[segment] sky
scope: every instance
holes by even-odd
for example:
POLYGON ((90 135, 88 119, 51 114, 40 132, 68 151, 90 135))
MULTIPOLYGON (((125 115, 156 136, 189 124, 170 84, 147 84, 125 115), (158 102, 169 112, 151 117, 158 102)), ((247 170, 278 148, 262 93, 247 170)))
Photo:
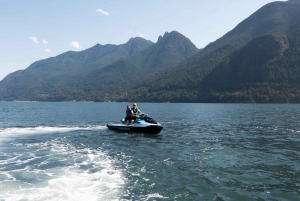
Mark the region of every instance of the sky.
POLYGON ((34 62, 43 59, 56 56, 68 51, 82 51, 97 44, 123 44, 133 37, 142 37, 153 42, 157 42, 159 36, 166 32, 177 31, 187 37, 195 44, 197 48, 202 48, 221 37, 234 28, 241 22, 263 6, 275 0, 153 0, 60 0, 0 0, 0 81, 9 74, 16 71, 25 69, 34 62))

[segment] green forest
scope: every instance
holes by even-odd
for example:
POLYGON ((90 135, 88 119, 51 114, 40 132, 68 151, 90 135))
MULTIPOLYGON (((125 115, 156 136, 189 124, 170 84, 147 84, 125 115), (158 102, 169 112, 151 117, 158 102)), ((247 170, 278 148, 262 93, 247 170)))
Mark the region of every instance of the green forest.
POLYGON ((98 44, 81 52, 67 52, 54 57, 35 62, 24 70, 17 71, 9 75, 0 82, 0 100, 61 101, 83 101, 116 102, 128 101, 151 102, 188 102, 211 103, 300 103, 300 1, 286 1, 267 4, 243 21, 222 37, 199 50, 190 40, 177 31, 167 32, 154 43, 141 38, 132 38, 126 44, 118 45, 102 45, 98 44))

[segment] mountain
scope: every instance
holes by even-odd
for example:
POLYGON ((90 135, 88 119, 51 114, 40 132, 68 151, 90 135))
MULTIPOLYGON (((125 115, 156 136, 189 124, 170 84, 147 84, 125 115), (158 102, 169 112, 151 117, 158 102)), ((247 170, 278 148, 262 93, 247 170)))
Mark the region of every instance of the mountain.
POLYGON ((285 34, 300 30, 300 0, 290 1, 285 2, 275 2, 267 4, 239 24, 232 30, 216 41, 208 45, 198 53, 178 65, 170 70, 160 74, 156 77, 151 78, 133 89, 135 91, 146 94, 142 100, 146 101, 163 101, 186 102, 200 102, 204 101, 202 95, 203 85, 202 81, 219 65, 224 62, 226 62, 233 53, 241 49, 251 41, 266 34, 273 34, 278 33, 285 34))
MULTIPOLYGON (((54 57, 35 62, 24 71, 30 71, 30 73, 37 75, 40 79, 45 80, 50 79, 57 76, 64 77, 70 77, 76 74, 81 74, 82 71, 87 72, 94 69, 100 68, 113 62, 119 59, 135 53, 153 44, 152 42, 139 37, 135 38, 131 38, 126 44, 118 45, 110 45, 112 44, 102 45, 98 44, 90 48, 83 51, 78 52, 70 51, 54 57)), ((5 81, 5 77, 3 81, 5 81)))
POLYGON ((14 79, 16 77, 24 71, 22 70, 18 70, 16 71, 12 73, 11 73, 5 77, 1 82, 0 80, 0 84, 3 84, 9 82, 9 81, 14 79))
POLYGON ((160 72, 171 68, 199 51, 191 41, 180 33, 174 31, 160 36, 158 41, 155 45, 143 39, 132 39, 127 43, 120 46, 106 45, 105 47, 98 45, 84 51, 78 53, 74 52, 68 52, 56 57, 36 62, 14 77, 10 76, 3 80, 0 90, 0 97, 5 100, 9 99, 28 100, 48 100, 53 101, 76 100, 89 100, 106 101, 106 93, 113 94, 122 93, 126 87, 132 86, 143 80, 160 72))
POLYGON ((24 99, 29 100, 29 97, 34 97, 37 93, 50 91, 54 83, 63 83, 68 82, 78 76, 86 74, 96 69, 99 69, 105 66, 129 55, 133 54, 154 44, 152 42, 139 37, 135 38, 131 38, 127 43, 119 45, 110 45, 112 44, 102 45, 98 44, 86 50, 78 52, 70 51, 54 57, 38 61, 30 65, 27 69, 18 71, 10 74, 3 79, 0 83, 0 97, 3 99, 24 99))
POLYGON ((202 95, 199 101, 204 102, 260 102, 264 103, 268 102, 273 103, 300 103, 300 61, 299 57, 300 47, 300 31, 287 34, 270 34, 259 37, 253 40, 241 49, 237 51, 229 57, 227 62, 224 62, 217 66, 202 82, 202 95))
MULTIPOLYGON (((82 76, 65 86, 68 90, 60 91, 55 91, 51 96, 56 97, 60 97, 64 99, 69 100, 71 97, 77 100, 94 100, 99 101, 120 100, 125 98, 123 97, 130 97, 132 94, 128 93, 127 89, 137 85, 144 80, 152 76, 155 76, 161 72, 166 71, 174 67, 174 66, 190 57, 199 51, 191 41, 180 33, 174 31, 170 33, 166 32, 163 36, 160 36, 157 43, 137 53, 119 60, 106 66, 101 69, 97 69, 87 75, 82 76), (77 94, 73 94, 75 90, 77 94)), ((62 88, 62 86, 58 86, 57 88, 62 88)), ((132 92, 133 96, 136 92, 132 92)))
POLYGON ((111 49, 103 54, 100 49, 105 46, 98 45, 80 53, 85 53, 79 55, 73 52, 68 52, 57 57, 37 62, 33 64, 25 70, 16 72, 6 77, 0 84, 0 100, 13 100, 68 101, 72 100, 85 101, 116 101, 191 102, 252 102, 275 103, 300 103, 300 61, 299 57, 300 47, 300 0, 290 0, 285 2, 275 2, 267 4, 239 24, 232 30, 219 39, 200 50, 196 48, 188 38, 175 31, 159 37, 157 43, 144 46, 137 45, 146 41, 129 41, 127 45, 118 46, 108 45, 105 50, 111 49))

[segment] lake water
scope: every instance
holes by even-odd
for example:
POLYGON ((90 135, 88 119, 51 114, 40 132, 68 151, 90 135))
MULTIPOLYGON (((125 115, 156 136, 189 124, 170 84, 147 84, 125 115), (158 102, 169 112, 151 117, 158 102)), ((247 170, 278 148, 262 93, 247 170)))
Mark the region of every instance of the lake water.
POLYGON ((117 122, 125 116, 126 105, 131 103, 84 103, 12 102, 0 102, 0 200, 101 200, 244 200, 288 200, 300 200, 300 105, 274 104, 184 104, 162 103, 138 103, 140 110, 152 117, 165 127, 159 135, 150 135, 139 133, 123 133, 106 129, 106 123, 117 122))

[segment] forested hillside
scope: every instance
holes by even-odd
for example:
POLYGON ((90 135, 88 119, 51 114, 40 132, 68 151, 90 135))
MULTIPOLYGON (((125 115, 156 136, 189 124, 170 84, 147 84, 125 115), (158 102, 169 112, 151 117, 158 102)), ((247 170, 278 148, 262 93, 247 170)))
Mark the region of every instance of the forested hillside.
POLYGON ((229 58, 228 62, 224 62, 217 66, 202 82, 202 93, 198 97, 200 102, 235 102, 290 103, 300 103, 300 61, 299 57, 300 47, 300 32, 294 32, 286 35, 271 34, 260 37, 252 41, 243 48, 235 53, 229 58))
POLYGON ((170 33, 165 33, 163 37, 161 35, 157 43, 137 53, 124 58, 117 61, 100 69, 97 69, 85 76, 81 76, 65 85, 59 85, 55 87, 57 89, 48 97, 48 101, 52 96, 56 99, 69 100, 82 100, 105 101, 119 101, 127 97, 135 96, 135 92, 130 93, 129 89, 137 85, 144 80, 152 76, 154 77, 161 72, 167 71, 186 59, 190 57, 199 51, 191 41, 180 33, 174 31, 170 33))
POLYGON ((81 52, 68 52, 61 55, 34 63, 26 69, 12 74, 3 80, 0 86, 0 96, 2 100, 25 100, 48 101, 70 101, 74 100, 81 101, 108 101, 129 96, 127 89, 135 85, 150 76, 154 76, 159 73, 170 69, 199 51, 189 39, 174 30, 173 32, 160 36, 158 42, 154 44, 141 38, 130 39, 128 43, 119 46, 113 45, 97 45, 81 52))
MULTIPOLYGON (((236 92, 222 92, 233 96, 227 99, 210 99, 211 95, 208 95, 207 82, 211 78, 210 73, 216 73, 212 70, 226 62, 227 65, 233 54, 240 50, 251 41, 266 34, 289 34, 290 40, 294 40, 297 35, 295 31, 300 29, 300 1, 289 1, 287 2, 276 2, 268 4, 260 9, 242 22, 236 27, 221 38, 207 46, 197 54, 183 62, 171 70, 151 78, 139 86, 132 90, 145 94, 140 98, 145 101, 162 101, 185 102, 252 102, 255 100, 248 100, 232 95, 236 92)), ((297 47, 292 46, 286 51, 294 56, 299 57, 299 52, 297 52, 297 47)), ((257 102, 278 102, 278 99, 261 99, 257 102)), ((231 80, 226 78, 227 73, 223 74, 219 73, 217 79, 224 80, 222 79, 231 80)), ((247 58, 250 64, 256 61, 254 57, 247 58)), ((295 61, 292 68, 297 68, 300 64, 295 61)), ((287 53, 281 59, 289 60, 287 53)), ((260 59, 267 61, 268 57, 264 58, 261 54, 260 59)), ((238 88, 239 83, 230 82, 238 88)), ((267 51, 275 51, 270 47, 267 51)), ((267 38, 263 38, 259 40, 267 40, 267 38)), ((252 76, 261 76, 255 74, 252 76)), ((246 55, 238 55, 242 57, 246 55)), ((262 66, 255 66, 259 68, 262 66)), ((213 89, 210 91, 213 93, 213 89)), ((293 102, 293 100, 288 99, 293 102)))
POLYGON ((78 78, 79 76, 83 76, 91 72, 96 69, 100 69, 105 66, 129 55, 134 54, 154 44, 152 42, 139 37, 135 38, 131 38, 127 43, 119 45, 110 45, 112 44, 102 45, 98 44, 88 49, 78 52, 70 51, 57 56, 35 62, 27 68, 10 74, 0 82, 0 98, 3 100, 37 100, 37 96, 48 96, 49 92, 58 90, 61 91, 65 89, 57 89, 56 86, 59 85, 64 86, 71 81, 78 78))
POLYGON ((290 0, 285 2, 275 2, 265 5, 219 39, 200 50, 186 37, 175 31, 160 36, 156 44, 140 38, 132 39, 123 45, 97 45, 87 50, 80 52, 68 52, 56 57, 36 62, 23 71, 18 71, 7 76, 0 84, 0 100, 7 100, 70 101, 135 101, 158 102, 229 102, 300 103, 300 0, 290 0))

